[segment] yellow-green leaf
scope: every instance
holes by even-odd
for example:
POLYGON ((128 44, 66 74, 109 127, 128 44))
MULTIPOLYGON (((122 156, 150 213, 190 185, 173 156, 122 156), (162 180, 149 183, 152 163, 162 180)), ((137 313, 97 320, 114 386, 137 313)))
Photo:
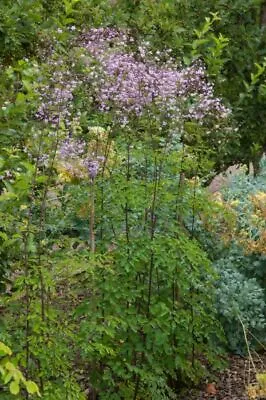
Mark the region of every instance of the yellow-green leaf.
POLYGON ((32 381, 28 380, 30 381, 26 381, 25 384, 27 390, 29 394, 33 394, 38 393, 36 394, 40 395, 38 387, 36 383, 32 381))
POLYGON ((12 378, 12 373, 8 372, 10 373, 6 373, 8 374, 4 377, 4 384, 7 384, 12 378))
POLYGON ((9 388, 10 390, 10 392, 11 394, 16 395, 19 393, 20 389, 18 382, 14 381, 10 384, 9 388))
POLYGON ((9 361, 8 360, 5 364, 5 368, 9 371, 15 371, 16 367, 15 368, 14 364, 9 361))
MULTIPOLYGON (((0 356, 3 355, 12 355, 12 352, 10 348, 4 344, 5 343, 0 342, 0 356)), ((8 238, 6 234, 2 233, 1 236, 4 240, 7 240, 8 238)))

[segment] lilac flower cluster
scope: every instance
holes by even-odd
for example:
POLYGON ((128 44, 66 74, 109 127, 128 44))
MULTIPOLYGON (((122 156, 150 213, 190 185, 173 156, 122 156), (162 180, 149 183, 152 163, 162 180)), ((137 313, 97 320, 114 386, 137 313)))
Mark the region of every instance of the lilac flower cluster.
MULTIPOLYGON (((203 64, 198 62, 188 67, 181 68, 175 64, 170 51, 164 52, 162 58, 158 52, 153 58, 148 43, 137 44, 127 31, 117 30, 113 28, 97 28, 82 33, 75 43, 79 61, 85 68, 75 73, 75 62, 69 59, 66 63, 53 52, 48 60, 48 65, 50 69, 50 80, 47 84, 39 85, 39 92, 41 104, 36 115, 38 119, 57 127, 62 120, 65 126, 64 135, 57 156, 57 165, 59 172, 65 176, 81 179, 88 177, 93 181, 96 177, 101 167, 102 160, 98 153, 81 141, 73 139, 80 134, 77 129, 82 130, 78 121, 73 117, 74 103, 74 91, 79 87, 98 106, 100 111, 107 112, 112 111, 122 126, 128 124, 131 117, 140 117, 147 112, 149 116, 158 119, 160 123, 160 129, 166 125, 173 130, 178 126, 182 131, 184 120, 195 120, 201 123, 211 119, 215 120, 215 124, 228 115, 229 111, 215 95, 213 85, 208 82, 206 70, 203 64)), ((97 139, 101 136, 101 132, 96 132, 97 139)))
POLYGON ((86 175, 86 171, 83 164, 83 159, 86 150, 85 146, 85 142, 72 139, 64 140, 58 150, 56 164, 57 169, 60 174, 63 178, 68 180, 77 179, 83 179, 86 175))
POLYGON ((219 118, 226 116, 228 112, 219 99, 215 97, 213 87, 207 80, 206 71, 203 65, 198 63, 186 68, 178 69, 176 65, 169 63, 160 63, 153 61, 145 60, 145 47, 140 47, 141 60, 138 60, 135 54, 126 51, 128 44, 134 40, 126 33, 110 28, 92 29, 81 36, 80 43, 101 65, 98 75, 93 67, 87 79, 97 88, 97 98, 100 105, 100 110, 105 111, 115 108, 122 117, 131 112, 139 117, 149 105, 156 104, 159 110, 168 113, 169 117, 180 118, 181 110, 183 118, 201 120, 207 116, 219 118), (188 102, 191 107, 183 108, 188 102))
POLYGON ((84 141, 80 140, 69 139, 64 141, 61 145, 59 149, 59 155, 61 159, 66 161, 70 159, 73 159, 81 157, 86 153, 86 145, 84 141))
POLYGON ((39 89, 41 104, 36 115, 42 121, 56 125, 63 120, 66 127, 70 128, 73 111, 73 93, 78 86, 90 85, 91 94, 101 111, 111 111, 117 115, 121 124, 127 125, 131 114, 138 117, 155 105, 165 120, 171 121, 194 120, 202 123, 206 117, 216 119, 224 118, 228 115, 229 111, 215 95, 213 85, 208 82, 206 71, 202 63, 198 62, 189 67, 181 68, 176 65, 169 51, 163 54, 169 56, 166 61, 162 61, 157 51, 153 58, 146 42, 138 46, 128 32, 111 28, 95 28, 81 34, 76 44, 86 53, 79 53, 86 66, 84 73, 77 78, 76 74, 69 68, 53 53, 48 61, 51 71, 50 82, 39 89), (133 43, 136 50, 131 50, 133 43))
POLYGON ((94 180, 96 177, 99 171, 100 165, 99 161, 96 158, 95 160, 85 159, 84 161, 84 165, 87 167, 88 175, 91 180, 94 180))
POLYGON ((55 61, 52 56, 48 61, 48 64, 51 68, 51 76, 48 84, 39 87, 39 95, 41 103, 36 114, 37 119, 56 126, 58 125, 60 121, 64 121, 66 125, 70 125, 70 123, 73 105, 72 103, 74 91, 80 82, 77 79, 73 78, 73 74, 68 70, 62 71, 62 64, 61 60, 55 61))
POLYGON ((93 28, 88 31, 83 32, 79 40, 79 44, 82 44, 82 46, 89 50, 91 54, 99 60, 104 60, 107 50, 113 49, 117 52, 118 49, 123 52, 125 52, 127 48, 128 43, 134 42, 134 39, 130 36, 128 32, 109 27, 103 28, 93 28))
POLYGON ((87 176, 93 181, 97 176, 100 170, 101 164, 104 160, 104 156, 96 156, 94 153, 88 154, 86 143, 84 141, 72 139, 66 139, 61 145, 58 152, 57 159, 57 167, 61 174, 68 177, 72 179, 83 179, 87 176))

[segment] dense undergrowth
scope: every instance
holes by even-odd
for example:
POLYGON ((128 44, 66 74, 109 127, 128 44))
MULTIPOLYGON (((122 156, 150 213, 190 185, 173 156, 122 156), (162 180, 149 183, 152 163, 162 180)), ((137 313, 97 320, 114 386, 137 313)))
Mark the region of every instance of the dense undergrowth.
POLYGON ((185 2, 168 2, 86 1, 35 1, 25 0, 12 2, 3 1, 0 18, 0 33, 2 69, 0 79, 1 92, 0 125, 1 146, 0 167, 1 269, 0 370, 2 378, 1 399, 41 397, 46 400, 117 399, 175 399, 183 387, 212 377, 216 370, 225 366, 226 351, 245 352, 244 325, 251 344, 258 350, 258 342, 264 343, 265 317, 265 166, 259 164, 265 143, 264 112, 254 114, 254 106, 263 108, 265 85, 265 62, 262 50, 254 60, 254 54, 263 43, 264 31, 259 22, 261 3, 236 4, 229 10, 219 2, 203 2, 199 14, 185 2), (254 162, 256 176, 247 175, 244 167, 220 192, 213 194, 207 189, 208 182, 229 164, 254 162), (245 52, 235 50, 243 39, 237 18, 245 19, 245 32, 249 45, 245 52))

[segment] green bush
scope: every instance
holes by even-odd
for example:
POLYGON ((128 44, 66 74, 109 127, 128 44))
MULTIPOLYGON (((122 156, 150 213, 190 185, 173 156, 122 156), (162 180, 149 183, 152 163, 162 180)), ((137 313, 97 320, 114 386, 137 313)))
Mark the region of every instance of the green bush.
POLYGON ((219 260, 215 265, 219 276, 216 289, 217 305, 217 310, 225 331, 229 344, 231 350, 241 354, 246 353, 247 350, 242 326, 240 320, 243 322, 245 327, 248 332, 248 336, 251 341, 257 348, 258 344, 250 334, 255 335, 258 340, 263 341, 266 321, 265 318, 265 296, 264 289, 258 283, 255 278, 248 278, 238 270, 234 257, 227 257, 219 260))

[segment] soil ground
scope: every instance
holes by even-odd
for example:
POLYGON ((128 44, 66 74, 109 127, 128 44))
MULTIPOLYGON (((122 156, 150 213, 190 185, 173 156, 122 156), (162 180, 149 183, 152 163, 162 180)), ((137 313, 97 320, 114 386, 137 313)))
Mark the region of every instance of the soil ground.
MULTIPOLYGON (((261 372, 266 372, 266 352, 265 354, 253 356, 253 360, 256 368, 256 372, 254 370, 249 359, 238 356, 230 356, 228 368, 218 376, 216 382, 209 384, 204 384, 199 390, 190 390, 182 398, 182 400, 249 400, 246 389, 248 385, 256 382, 255 378, 255 374, 261 372), (212 392, 214 393, 207 393, 212 392)), ((265 397, 258 397, 255 399, 266 399, 266 395, 265 397)))

